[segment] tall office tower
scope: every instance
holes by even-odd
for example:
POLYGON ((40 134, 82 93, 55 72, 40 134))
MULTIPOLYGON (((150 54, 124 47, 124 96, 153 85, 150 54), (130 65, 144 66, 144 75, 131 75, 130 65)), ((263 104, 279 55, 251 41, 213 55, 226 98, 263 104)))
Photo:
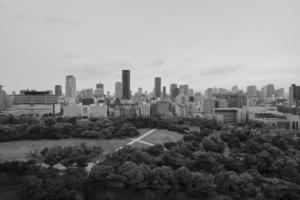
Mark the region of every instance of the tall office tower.
POLYGON ((194 90, 192 89, 188 89, 188 96, 194 96, 194 90))
POLYGON ((252 85, 253 86, 247 86, 247 96, 250 97, 256 97, 257 95, 257 91, 256 86, 252 85))
POLYGON ((6 92, 1 88, 4 86, 0 85, 0 111, 4 110, 6 107, 6 92))
POLYGON ((83 99, 88 98, 94 98, 94 92, 92 88, 87 88, 89 89, 84 89, 80 91, 79 96, 81 98, 85 98, 83 99))
POLYGON ((177 86, 177 84, 171 84, 170 87, 170 96, 172 101, 174 101, 176 96, 178 96, 179 92, 179 90, 177 86))
POLYGON ((142 88, 138 88, 138 93, 140 96, 143 92, 142 93, 142 88))
POLYGON ((205 94, 208 98, 212 98, 213 90, 213 88, 207 88, 206 92, 205 90, 205 94))
POLYGON ((155 80, 155 85, 154 90, 155 96, 156 98, 160 98, 161 96, 161 78, 160 77, 156 77, 155 80))
POLYGON ((130 100, 130 92, 131 94, 130 85, 130 70, 122 70, 122 99, 129 100, 130 100))
POLYGON ((300 86, 295 86, 297 85, 293 84, 289 87, 289 107, 295 106, 299 106, 296 104, 299 104, 300 96, 300 86))
POLYGON ((96 89, 103 89, 104 91, 104 84, 100 83, 99 83, 97 84, 96 85, 96 89))
POLYGON ((62 89, 61 85, 56 85, 55 88, 55 95, 58 96, 62 96, 62 89))
POLYGON ((232 92, 236 93, 237 91, 238 93, 239 89, 237 85, 234 85, 232 88, 232 92))
POLYGON ((120 82, 116 82, 115 85, 115 98, 121 99, 122 97, 122 83, 120 82))
POLYGON ((184 95, 188 95, 189 86, 186 84, 182 85, 179 85, 179 93, 184 95))
POLYGON ((279 88, 281 89, 277 89, 276 92, 275 92, 277 97, 284 97, 285 96, 284 93, 284 88, 279 88))
POLYGON ((163 86, 163 92, 162 97, 165 98, 166 98, 166 86, 163 86))
POLYGON ((272 97, 275 93, 274 86, 273 84, 269 84, 265 86, 262 88, 263 97, 268 98, 268 97, 272 97))
POLYGON ((70 75, 66 76, 66 97, 76 97, 76 79, 73 75, 70 75))

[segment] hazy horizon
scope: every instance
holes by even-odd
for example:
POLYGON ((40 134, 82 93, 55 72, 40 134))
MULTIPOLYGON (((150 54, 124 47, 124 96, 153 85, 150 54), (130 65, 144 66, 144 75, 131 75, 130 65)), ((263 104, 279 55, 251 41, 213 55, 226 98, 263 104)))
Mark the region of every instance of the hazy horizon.
POLYGON ((49 1, 29 0, 25 1, 9 0, 0 0, 0 85, 4 85, 7 92, 18 91, 22 89, 53 90, 56 84, 62 85, 64 91, 66 75, 73 74, 77 81, 77 90, 96 87, 96 83, 103 83, 105 90, 114 93, 114 83, 121 80, 121 69, 131 69, 131 89, 134 93, 140 87, 149 92, 154 88, 154 78, 158 76, 162 78, 162 86, 167 86, 168 92, 171 83, 184 84, 189 84, 194 90, 203 92, 208 87, 220 87, 230 89, 234 85, 238 85, 240 89, 245 89, 247 85, 257 85, 258 89, 267 84, 272 83, 278 88, 287 88, 291 83, 299 84, 300 70, 300 0, 254 0, 250 1, 228 0, 185 0, 147 1, 143 0, 79 1, 55 0, 49 1))

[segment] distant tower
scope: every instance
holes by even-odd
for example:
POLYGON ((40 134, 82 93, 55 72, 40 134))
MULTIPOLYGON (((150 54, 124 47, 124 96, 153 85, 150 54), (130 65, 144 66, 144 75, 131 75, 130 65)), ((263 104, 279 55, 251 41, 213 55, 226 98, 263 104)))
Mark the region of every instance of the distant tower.
POLYGON ((155 80, 155 96, 156 98, 160 98, 161 96, 161 78, 160 77, 156 77, 155 80))
POLYGON ((163 86, 163 96, 162 94, 163 98, 166 98, 166 86, 163 86))
POLYGON ((116 82, 115 85, 115 98, 121 99, 122 97, 122 83, 120 82, 116 82))
POLYGON ((174 101, 176 96, 178 96, 179 92, 179 87, 178 89, 177 84, 171 84, 170 87, 170 96, 172 101, 174 101))
POLYGON ((130 70, 122 70, 122 99, 129 100, 130 100, 130 70))
POLYGON ((76 79, 73 75, 70 75, 66 76, 66 97, 76 97, 76 79))
POLYGON ((180 85, 179 88, 179 93, 184 95, 188 95, 188 93, 189 85, 185 84, 184 85, 180 85))
POLYGON ((58 96, 62 96, 62 89, 61 85, 56 85, 55 88, 55 95, 58 96))
POLYGON ((98 83, 97 85, 96 83, 96 88, 99 89, 103 89, 104 91, 104 84, 100 83, 98 83))
POLYGON ((6 93, 3 89, 2 91, 2 87, 4 86, 0 85, 0 111, 4 110, 6 107, 6 93))

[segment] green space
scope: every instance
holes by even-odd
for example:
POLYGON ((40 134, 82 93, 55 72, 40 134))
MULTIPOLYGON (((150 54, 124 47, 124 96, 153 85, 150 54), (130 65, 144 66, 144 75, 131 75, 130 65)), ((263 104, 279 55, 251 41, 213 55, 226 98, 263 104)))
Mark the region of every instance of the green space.
POLYGON ((183 135, 176 132, 163 129, 158 129, 158 130, 142 139, 143 141, 155 144, 162 144, 168 142, 176 142, 182 139, 183 137, 183 135))
MULTIPOLYGON (((48 139, 34 140, 23 140, 17 141, 1 142, 0 149, 0 161, 21 160, 26 160, 30 158, 32 153, 39 152, 45 148, 51 148, 57 146, 65 147, 79 145, 84 143, 90 147, 95 146, 99 146, 106 152, 111 153, 120 147, 124 146, 132 140, 130 138, 110 139, 96 139, 74 138, 66 138, 68 139, 52 140, 48 139)), ((149 135, 142 139, 144 141, 155 144, 159 144, 172 141, 174 142, 182 139, 182 135, 178 133, 172 131, 164 130, 158 130, 153 133, 149 135)), ((139 129, 140 135, 142 135, 153 129, 139 129)), ((137 142, 132 146, 139 147, 148 147, 148 145, 142 144, 137 142)))

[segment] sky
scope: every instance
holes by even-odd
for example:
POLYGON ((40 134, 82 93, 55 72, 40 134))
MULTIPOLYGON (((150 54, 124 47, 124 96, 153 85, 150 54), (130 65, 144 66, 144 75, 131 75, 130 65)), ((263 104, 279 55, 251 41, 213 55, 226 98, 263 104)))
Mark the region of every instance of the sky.
POLYGON ((121 80, 121 69, 131 69, 131 89, 134 93, 139 86, 148 91, 152 91, 154 87, 154 77, 162 77, 162 86, 167 86, 168 91, 171 83, 188 84, 196 91, 203 91, 209 87, 230 88, 234 85, 238 85, 241 89, 245 89, 247 85, 255 85, 259 88, 272 82, 276 88, 283 87, 287 89, 291 83, 300 84, 300 0, 294 0, 112 0, 0 0, 0 83, 7 92, 18 91, 22 89, 53 90, 55 85, 59 84, 65 87, 65 76, 71 74, 77 78, 77 90, 88 88, 95 88, 97 83, 104 83, 104 88, 114 94, 114 83, 121 80))

